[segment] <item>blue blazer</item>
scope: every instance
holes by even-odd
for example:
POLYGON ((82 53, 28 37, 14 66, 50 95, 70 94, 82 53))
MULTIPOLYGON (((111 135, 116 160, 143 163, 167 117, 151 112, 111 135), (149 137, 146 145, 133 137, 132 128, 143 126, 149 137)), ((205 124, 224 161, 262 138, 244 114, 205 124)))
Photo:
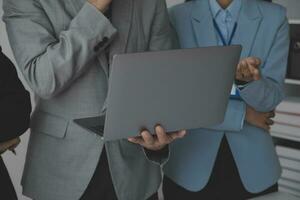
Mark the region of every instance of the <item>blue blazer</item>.
MULTIPOLYGON (((235 100, 230 100, 224 122, 220 125, 214 127, 190 130, 188 135, 183 139, 178 141, 171 145, 171 154, 169 162, 165 165, 164 170, 165 174, 178 184, 191 191, 198 191, 204 188, 208 182, 210 177, 222 138, 226 135, 236 163, 238 168, 241 179, 245 187, 249 192, 256 193, 260 192, 264 190, 277 182, 281 173, 281 169, 270 134, 263 130, 248 124, 245 120, 245 112, 246 104, 250 105, 258 111, 264 112, 274 110, 284 97, 283 87, 287 63, 289 44, 289 27, 286 15, 286 10, 282 7, 278 5, 257 0, 243 0, 241 11, 238 22, 238 28, 232 44, 240 44, 243 46, 242 57, 256 56, 262 60, 261 70, 263 78, 258 81, 252 82, 239 92, 243 101, 235 100)), ((217 40, 214 28, 208 0, 197 0, 178 5, 170 9, 170 17, 173 25, 177 32, 179 41, 181 48, 189 48, 211 46, 217 45, 217 40)))

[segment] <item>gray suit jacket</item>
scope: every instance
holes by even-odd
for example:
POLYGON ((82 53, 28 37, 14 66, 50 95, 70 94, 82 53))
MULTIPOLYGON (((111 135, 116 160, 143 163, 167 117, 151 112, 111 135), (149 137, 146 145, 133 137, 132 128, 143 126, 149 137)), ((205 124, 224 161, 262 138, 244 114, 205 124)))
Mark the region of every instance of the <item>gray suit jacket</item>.
POLYGON ((78 200, 85 190, 94 172, 104 145, 106 146, 110 168, 115 189, 120 200, 140 200, 145 199, 157 191, 161 181, 160 165, 150 161, 145 155, 142 147, 130 143, 125 140, 112 142, 104 144, 100 137, 90 133, 73 123, 73 119, 101 115, 107 94, 109 70, 105 50, 108 46, 110 53, 110 58, 117 53, 160 50, 173 48, 173 33, 170 26, 164 0, 113 0, 112 7, 112 18, 111 22, 93 6, 84 0, 3 0, 4 16, 11 45, 20 69, 32 90, 39 98, 37 108, 32 118, 32 130, 23 180, 24 194, 38 200, 78 200))

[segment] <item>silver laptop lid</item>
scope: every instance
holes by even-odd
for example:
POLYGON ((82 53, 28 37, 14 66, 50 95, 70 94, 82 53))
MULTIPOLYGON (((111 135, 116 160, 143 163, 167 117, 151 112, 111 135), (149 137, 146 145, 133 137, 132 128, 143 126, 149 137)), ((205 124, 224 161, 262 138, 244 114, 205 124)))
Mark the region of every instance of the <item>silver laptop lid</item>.
POLYGON ((136 136, 139 134, 140 130, 146 128, 152 131, 155 125, 160 124, 168 131, 172 131, 184 129, 193 129, 201 127, 206 127, 218 124, 223 121, 230 94, 231 88, 234 80, 236 67, 240 58, 241 46, 229 46, 227 47, 213 47, 152 52, 116 55, 113 60, 109 83, 109 89, 107 101, 107 108, 104 132, 104 140, 111 140, 136 136))

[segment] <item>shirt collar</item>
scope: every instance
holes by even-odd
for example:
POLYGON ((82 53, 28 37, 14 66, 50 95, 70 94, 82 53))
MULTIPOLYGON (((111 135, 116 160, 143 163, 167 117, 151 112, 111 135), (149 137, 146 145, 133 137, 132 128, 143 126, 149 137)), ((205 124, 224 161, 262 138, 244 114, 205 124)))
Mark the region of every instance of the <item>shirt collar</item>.
POLYGON ((225 9, 222 8, 217 1, 218 0, 209 0, 211 12, 212 12, 213 18, 219 17, 218 16, 221 11, 225 11, 230 14, 233 20, 237 21, 242 4, 241 0, 233 0, 231 4, 225 9))

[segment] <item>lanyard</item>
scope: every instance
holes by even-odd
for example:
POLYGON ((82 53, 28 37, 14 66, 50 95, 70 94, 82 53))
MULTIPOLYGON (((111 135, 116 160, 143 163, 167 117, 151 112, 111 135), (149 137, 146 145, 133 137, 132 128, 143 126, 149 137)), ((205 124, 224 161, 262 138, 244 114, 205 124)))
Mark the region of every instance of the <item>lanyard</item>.
MULTIPOLYGON (((220 37, 223 44, 223 46, 227 46, 231 45, 232 41, 237 29, 237 22, 235 22, 232 33, 231 32, 230 38, 228 44, 226 41, 217 23, 215 19, 213 19, 214 26, 217 32, 220 37)), ((234 87, 235 91, 235 94, 231 94, 231 98, 234 99, 240 99, 240 95, 238 90, 235 88, 234 87)))
POLYGON ((220 37, 223 44, 223 46, 227 46, 231 45, 232 41, 237 29, 237 22, 235 22, 232 33, 231 32, 230 38, 228 44, 226 41, 217 23, 215 19, 213 19, 213 23, 215 28, 217 32, 220 37))

